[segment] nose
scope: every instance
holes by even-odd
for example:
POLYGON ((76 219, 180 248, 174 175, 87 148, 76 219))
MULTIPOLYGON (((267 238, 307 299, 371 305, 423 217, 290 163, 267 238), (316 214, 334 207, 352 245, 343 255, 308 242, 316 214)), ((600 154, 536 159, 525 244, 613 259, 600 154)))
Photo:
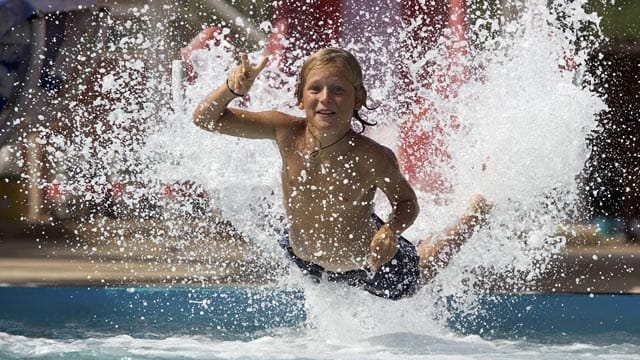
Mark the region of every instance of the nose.
POLYGON ((320 100, 325 103, 330 101, 331 99, 331 95, 330 90, 328 87, 324 87, 320 93, 320 100))

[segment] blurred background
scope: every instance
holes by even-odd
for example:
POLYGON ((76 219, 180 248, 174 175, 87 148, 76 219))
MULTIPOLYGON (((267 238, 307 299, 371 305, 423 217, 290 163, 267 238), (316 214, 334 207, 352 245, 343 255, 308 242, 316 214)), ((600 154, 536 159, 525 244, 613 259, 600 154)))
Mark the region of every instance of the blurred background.
MULTIPOLYGON (((123 227, 132 232, 135 226, 165 227, 167 212, 185 218, 212 213, 209 195, 201 185, 192 181, 147 183, 137 177, 149 165, 135 157, 136 147, 159 120, 157 113, 170 110, 171 91, 165 84, 171 83, 173 60, 185 60, 185 49, 203 29, 215 27, 238 49, 249 51, 274 46, 273 37, 280 20, 295 13, 303 2, 285 1, 276 9, 270 1, 255 0, 149 1, 80 1, 0 0, 0 258, 7 260, 0 268, 0 283, 83 282, 88 276, 45 276, 32 270, 43 264, 27 262, 36 258, 52 260, 59 254, 66 256, 61 262, 80 264, 83 252, 73 252, 96 240, 87 240, 96 229, 88 219, 122 220, 123 227), (137 122, 117 122, 110 116, 115 109, 124 115, 138 113, 137 122), (73 159, 67 158, 76 134, 81 134, 90 144, 71 152, 73 159), (119 149, 105 155, 101 142, 117 140, 119 149), (151 93, 161 105, 147 103, 151 93)), ((594 281, 591 285, 564 287, 567 291, 640 291, 636 246, 640 245, 640 69, 640 2, 633 0, 593 1, 586 5, 600 17, 604 39, 589 55, 588 70, 598 75, 592 85, 605 99, 608 109, 598 115, 598 126, 587 139, 592 153, 577 178, 580 190, 580 213, 576 215, 565 255, 566 271, 588 271, 599 274, 606 273, 621 281, 594 281), (602 262, 602 252, 616 259, 602 262), (612 244, 606 251, 596 248, 612 244)), ((527 1, 486 0, 468 2, 467 14, 488 9, 498 19, 515 18, 527 1)), ((204 236, 233 236, 230 224, 215 217, 216 228, 204 236)), ((333 12, 341 1, 314 2, 319 17, 333 12)), ((554 284, 540 284, 541 291, 552 289, 554 284)), ((296 23, 289 22, 295 37, 296 23)), ((308 22, 320 21, 308 16, 308 22)))

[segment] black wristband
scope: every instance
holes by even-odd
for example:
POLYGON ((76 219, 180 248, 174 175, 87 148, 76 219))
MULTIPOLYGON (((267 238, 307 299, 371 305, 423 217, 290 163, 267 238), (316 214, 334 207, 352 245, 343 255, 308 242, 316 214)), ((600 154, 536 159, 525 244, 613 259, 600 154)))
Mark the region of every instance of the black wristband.
POLYGON ((228 90, 234 95, 238 97, 243 97, 247 94, 244 95, 236 93, 229 85, 228 80, 229 80, 227 77, 226 81, 226 85, 228 90))

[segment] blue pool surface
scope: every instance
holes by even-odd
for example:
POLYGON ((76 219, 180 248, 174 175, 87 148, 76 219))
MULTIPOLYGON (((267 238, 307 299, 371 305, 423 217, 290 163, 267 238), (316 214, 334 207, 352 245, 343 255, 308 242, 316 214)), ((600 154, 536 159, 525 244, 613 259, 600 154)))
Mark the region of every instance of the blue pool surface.
MULTIPOLYGON (((0 287, 0 333, 30 337, 61 339, 73 339, 124 334, 144 338, 159 338, 184 335, 203 335, 222 340, 249 340, 270 334, 275 329, 287 328, 294 329, 303 327, 306 319, 303 291, 268 288, 232 287, 192 288, 116 288, 0 287)), ((604 341, 640 343, 640 295, 586 294, 504 294, 488 296, 479 302, 479 308, 473 314, 452 312, 446 321, 450 329, 465 335, 474 334, 493 339, 526 339, 548 343, 573 342, 577 339, 600 339, 604 341)))
POLYGON ((480 302, 478 311, 471 315, 463 315, 453 312, 448 322, 449 326, 464 334, 475 334, 494 339, 525 339, 546 343, 572 343, 577 341, 602 344, 613 343, 627 343, 640 344, 640 296, 627 294, 505 294, 497 296, 490 296, 480 302))
POLYGON ((265 330, 283 327, 296 327, 305 320, 302 292, 270 289, 258 289, 235 287, 197 288, 72 288, 46 287, 38 288, 18 287, 0 288, 0 332, 33 337, 62 338, 82 338, 98 334, 109 335, 126 334, 141 337, 158 337, 205 334, 219 338, 240 339, 258 336, 265 330))

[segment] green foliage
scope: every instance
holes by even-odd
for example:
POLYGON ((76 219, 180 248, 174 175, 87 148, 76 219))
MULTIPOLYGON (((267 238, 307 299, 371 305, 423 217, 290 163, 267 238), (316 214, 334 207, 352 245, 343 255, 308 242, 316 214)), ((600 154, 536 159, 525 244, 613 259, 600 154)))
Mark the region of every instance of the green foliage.
POLYGON ((640 39, 640 1, 636 0, 591 0, 588 5, 591 10, 595 11, 598 15, 602 17, 601 24, 601 28, 604 35, 608 38, 615 40, 622 40, 631 41, 640 39))

